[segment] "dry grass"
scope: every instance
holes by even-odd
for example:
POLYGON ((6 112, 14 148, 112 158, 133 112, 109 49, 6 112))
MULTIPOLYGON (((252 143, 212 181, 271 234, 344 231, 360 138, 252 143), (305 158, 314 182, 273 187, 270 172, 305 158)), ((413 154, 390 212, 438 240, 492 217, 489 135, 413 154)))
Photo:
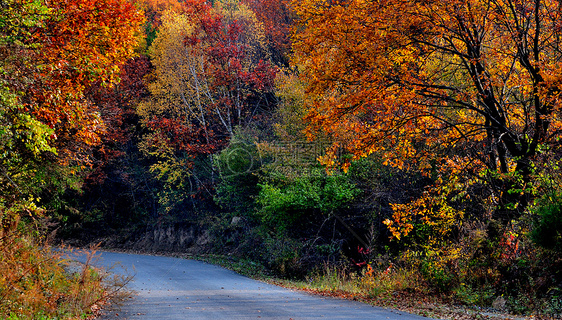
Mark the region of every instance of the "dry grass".
POLYGON ((95 248, 87 251, 87 261, 83 264, 64 259, 61 251, 53 250, 48 244, 37 240, 38 236, 33 236, 31 232, 18 230, 20 228, 10 228, 10 230, 4 229, 0 239, 0 318, 12 320, 21 319, 85 319, 92 318, 107 299, 120 291, 123 286, 129 279, 121 279, 92 267, 91 263, 95 256, 95 248))
POLYGON ((331 266, 325 266, 322 270, 307 278, 307 280, 302 282, 296 282, 295 284, 304 288, 313 289, 324 291, 344 292, 348 294, 364 297, 377 297, 384 295, 391 294, 396 291, 419 291, 420 277, 417 272, 413 272, 404 268, 396 268, 391 264, 383 268, 374 269, 370 266, 359 272, 353 272, 346 268, 339 268, 331 266))

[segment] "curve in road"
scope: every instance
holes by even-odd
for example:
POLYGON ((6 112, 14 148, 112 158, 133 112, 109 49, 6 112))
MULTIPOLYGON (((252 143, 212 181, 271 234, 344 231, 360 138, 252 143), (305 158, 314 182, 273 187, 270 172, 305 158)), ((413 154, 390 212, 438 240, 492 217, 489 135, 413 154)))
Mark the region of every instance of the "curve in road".
MULTIPOLYGON (((124 274, 134 272, 134 277, 127 287, 135 292, 132 299, 125 301, 121 308, 103 316, 102 320, 119 319, 143 320, 186 319, 287 319, 370 319, 374 320, 393 319, 413 320, 428 319, 423 317, 402 312, 371 306, 360 302, 316 296, 271 285, 242 276, 224 268, 197 261, 178 258, 107 252, 102 252, 94 265, 99 267, 112 268, 112 272, 124 274)), ((86 255, 78 255, 74 258, 83 262, 86 255)))

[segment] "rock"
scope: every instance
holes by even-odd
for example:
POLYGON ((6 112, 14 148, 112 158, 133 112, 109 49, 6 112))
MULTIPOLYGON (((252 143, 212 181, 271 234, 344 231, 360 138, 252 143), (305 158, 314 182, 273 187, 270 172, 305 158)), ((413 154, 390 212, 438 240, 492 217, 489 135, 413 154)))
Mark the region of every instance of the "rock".
POLYGON ((230 224, 232 225, 230 226, 237 226, 241 224, 242 222, 242 218, 240 217, 233 217, 230 224))
POLYGON ((199 246, 203 246, 208 244, 212 241, 211 240, 210 234, 208 230, 203 230, 197 238, 196 243, 199 246))
POLYGON ((504 296, 500 296, 496 298, 492 304, 492 307, 497 310, 505 310, 507 301, 502 297, 504 296))

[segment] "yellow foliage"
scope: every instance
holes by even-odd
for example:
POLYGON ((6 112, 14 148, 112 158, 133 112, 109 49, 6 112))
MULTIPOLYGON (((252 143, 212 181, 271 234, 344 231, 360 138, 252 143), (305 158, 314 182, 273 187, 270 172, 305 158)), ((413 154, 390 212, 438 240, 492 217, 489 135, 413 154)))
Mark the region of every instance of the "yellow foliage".
MULTIPOLYGON (((149 49, 149 53, 155 68, 149 86, 152 98, 139 104, 137 111, 146 122, 155 116, 164 116, 189 120, 196 119, 206 129, 211 117, 218 117, 218 121, 231 136, 237 123, 233 122, 236 117, 235 113, 245 106, 237 105, 230 108, 219 105, 222 99, 239 93, 226 91, 217 86, 213 86, 209 71, 216 67, 206 51, 210 44, 203 41, 194 45, 186 45, 186 38, 192 36, 200 36, 199 32, 205 32, 197 28, 199 21, 189 13, 182 13, 175 10, 167 10, 162 13, 161 22, 157 37, 149 49)), ((227 21, 236 21, 244 26, 246 31, 241 35, 238 46, 248 48, 247 57, 240 62, 246 70, 257 65, 265 52, 266 42, 262 24, 258 21, 254 13, 246 6, 235 0, 216 1, 209 14, 217 14, 227 21)), ((230 100, 240 103, 242 99, 238 98, 230 100)))
POLYGON ((409 234, 414 228, 414 223, 422 224, 429 228, 432 233, 425 244, 429 247, 437 245, 439 241, 446 239, 455 225, 460 225, 465 212, 453 208, 449 205, 448 200, 452 192, 458 192, 460 185, 454 185, 454 181, 449 183, 434 186, 424 192, 422 196, 406 204, 391 204, 393 211, 392 220, 387 218, 384 222, 394 237, 399 240, 409 234))
POLYGON ((149 51, 154 67, 154 73, 151 77, 156 80, 148 85, 154 99, 140 103, 136 110, 143 119, 149 119, 153 116, 170 115, 188 115, 197 114, 196 108, 189 103, 195 93, 192 83, 189 81, 198 66, 198 56, 196 52, 189 52, 183 44, 184 38, 189 35, 195 29, 187 17, 173 10, 166 10, 162 16, 162 25, 159 29, 158 37, 154 41, 149 51))

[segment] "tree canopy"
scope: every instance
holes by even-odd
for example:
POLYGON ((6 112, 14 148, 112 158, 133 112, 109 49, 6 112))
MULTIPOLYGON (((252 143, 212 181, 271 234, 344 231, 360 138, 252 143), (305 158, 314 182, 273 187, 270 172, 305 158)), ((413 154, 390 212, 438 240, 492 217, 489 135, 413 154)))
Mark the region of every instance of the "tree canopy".
POLYGON ((76 177, 77 171, 91 163, 91 147, 99 143, 105 128, 96 105, 85 96, 85 90, 96 82, 109 86, 118 82, 119 68, 129 58, 133 56, 143 18, 141 13, 130 2, 118 0, 90 1, 84 0, 38 2, 23 0, 13 0, 2 4, 2 30, 0 34, 0 52, 2 59, 0 66, 0 81, 2 101, 0 107, 2 146, 0 164, 3 193, 0 205, 10 206, 25 197, 37 198, 41 191, 53 191, 52 185, 63 185, 76 177))
MULTIPOLYGON (((322 161, 332 165, 337 148, 345 149, 355 159, 374 153, 380 154, 388 164, 401 168, 415 167, 429 174, 437 172, 445 179, 453 177, 483 177, 487 173, 506 174, 516 172, 528 177, 531 162, 538 154, 558 144, 561 125, 560 75, 562 58, 560 47, 562 10, 558 1, 465 0, 445 1, 372 1, 368 0, 336 1, 293 1, 299 20, 295 40, 295 62, 302 66, 302 77, 308 80, 308 109, 309 133, 327 132, 334 141, 330 154, 322 161)), ((501 188, 489 198, 501 198, 508 190, 501 188)))

